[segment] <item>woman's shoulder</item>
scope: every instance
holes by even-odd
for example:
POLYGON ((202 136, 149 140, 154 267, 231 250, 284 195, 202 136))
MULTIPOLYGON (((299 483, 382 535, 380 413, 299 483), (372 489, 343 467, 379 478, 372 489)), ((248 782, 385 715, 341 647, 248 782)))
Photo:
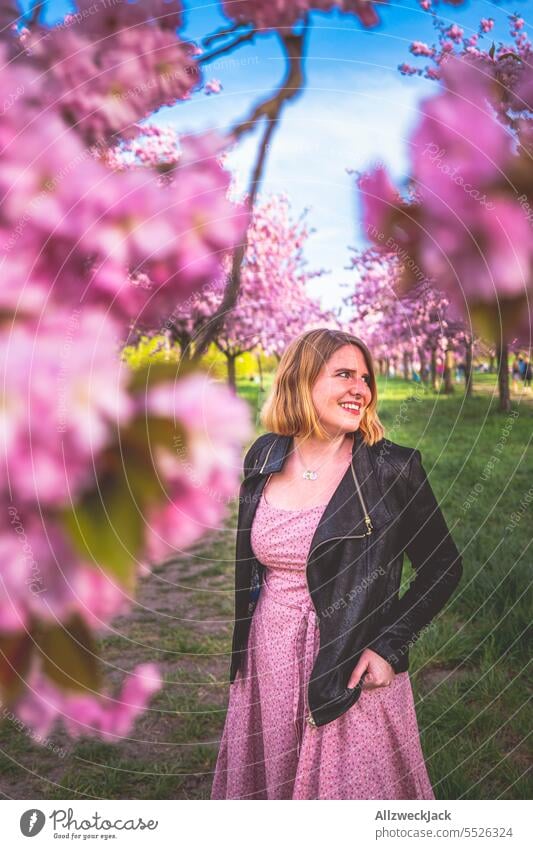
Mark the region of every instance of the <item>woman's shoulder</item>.
POLYGON ((390 467, 403 476, 409 477, 411 467, 414 462, 421 462, 421 453, 419 449, 413 447, 400 444, 386 438, 382 438, 373 444, 370 448, 374 459, 378 466, 383 468, 390 467))
POLYGON ((257 461, 265 450, 267 450, 278 436, 275 433, 267 432, 258 436, 247 449, 244 460, 244 467, 245 471, 250 468, 253 468, 257 461))

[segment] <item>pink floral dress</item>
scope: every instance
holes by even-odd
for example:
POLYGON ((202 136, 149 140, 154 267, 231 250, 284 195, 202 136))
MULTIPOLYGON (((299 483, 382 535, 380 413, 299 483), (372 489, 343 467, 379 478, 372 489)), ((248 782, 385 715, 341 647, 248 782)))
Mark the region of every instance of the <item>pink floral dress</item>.
POLYGON ((230 689, 228 710, 219 750, 211 793, 213 799, 435 799, 421 747, 409 672, 397 673, 390 686, 362 691, 358 701, 345 713, 325 726, 311 727, 307 722, 307 686, 319 645, 319 627, 306 582, 306 562, 314 531, 327 504, 290 511, 268 503, 263 493, 256 511, 250 537, 254 554, 266 568, 259 599, 252 618, 247 653, 230 689))

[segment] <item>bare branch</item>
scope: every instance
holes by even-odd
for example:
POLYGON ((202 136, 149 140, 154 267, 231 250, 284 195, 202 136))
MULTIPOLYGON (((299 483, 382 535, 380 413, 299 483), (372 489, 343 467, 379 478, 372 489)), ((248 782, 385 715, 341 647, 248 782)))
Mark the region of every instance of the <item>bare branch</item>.
POLYGON ((216 49, 211 52, 199 56, 196 60, 198 64, 207 64, 220 56, 232 51, 239 45, 249 41, 252 41, 257 34, 257 30, 253 29, 248 32, 242 34, 231 42, 216 49))
POLYGON ((275 95, 259 103, 245 120, 234 126, 232 133, 237 138, 254 129, 257 121, 264 116, 272 120, 277 120, 285 101, 289 101, 298 95, 304 84, 304 79, 302 63, 304 43, 307 28, 300 34, 291 33, 280 37, 284 46, 288 62, 287 75, 275 95))
POLYGON ((240 29, 244 24, 236 22, 231 25, 226 25, 215 31, 211 34, 203 38, 202 43, 206 46, 210 45, 215 41, 228 35, 232 34, 240 29))
MULTIPOLYGON (((303 49, 307 26, 301 34, 280 35, 289 63, 287 73, 283 82, 275 95, 256 106, 249 117, 243 122, 235 126, 232 133, 236 138, 253 129, 261 118, 266 117, 267 123, 261 140, 249 186, 248 201, 252 213, 263 176, 267 152, 271 138, 277 128, 284 105, 300 91, 304 82, 302 67, 303 49)), ((221 303, 207 324, 201 329, 195 342, 194 362, 199 360, 222 329, 225 317, 236 304, 240 288, 242 263, 247 249, 247 236, 245 235, 243 242, 236 247, 233 254, 232 268, 221 303)))
POLYGON ((41 14, 44 10, 45 4, 45 0, 33 0, 32 4, 30 8, 30 16, 27 23, 28 27, 36 25, 39 21, 41 14))

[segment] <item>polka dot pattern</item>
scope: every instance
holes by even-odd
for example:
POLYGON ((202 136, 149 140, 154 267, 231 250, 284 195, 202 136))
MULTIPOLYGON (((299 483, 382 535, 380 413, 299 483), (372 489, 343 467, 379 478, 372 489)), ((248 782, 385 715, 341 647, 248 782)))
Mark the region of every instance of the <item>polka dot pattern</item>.
POLYGON ((435 799, 421 748, 413 696, 408 671, 396 675, 390 687, 363 690, 357 702, 341 716, 324 726, 312 727, 304 720, 308 712, 307 686, 319 647, 318 622, 306 582, 306 561, 313 536, 326 504, 291 511, 273 506, 262 496, 257 508, 251 532, 251 543, 255 556, 266 566, 263 586, 252 619, 246 656, 230 689, 228 711, 220 745, 211 794, 211 799, 435 799))

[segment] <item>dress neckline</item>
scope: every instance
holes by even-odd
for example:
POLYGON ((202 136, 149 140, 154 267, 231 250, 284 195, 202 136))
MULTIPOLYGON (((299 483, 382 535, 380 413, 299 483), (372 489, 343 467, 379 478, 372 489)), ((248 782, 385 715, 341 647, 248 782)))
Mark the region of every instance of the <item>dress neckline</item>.
POLYGON ((281 512, 290 513, 295 513, 309 511, 314 510, 320 508, 325 508, 329 502, 325 502, 321 504, 310 506, 312 507, 294 508, 283 508, 272 504, 267 501, 266 496, 263 491, 261 494, 262 499, 266 506, 273 510, 281 512))

